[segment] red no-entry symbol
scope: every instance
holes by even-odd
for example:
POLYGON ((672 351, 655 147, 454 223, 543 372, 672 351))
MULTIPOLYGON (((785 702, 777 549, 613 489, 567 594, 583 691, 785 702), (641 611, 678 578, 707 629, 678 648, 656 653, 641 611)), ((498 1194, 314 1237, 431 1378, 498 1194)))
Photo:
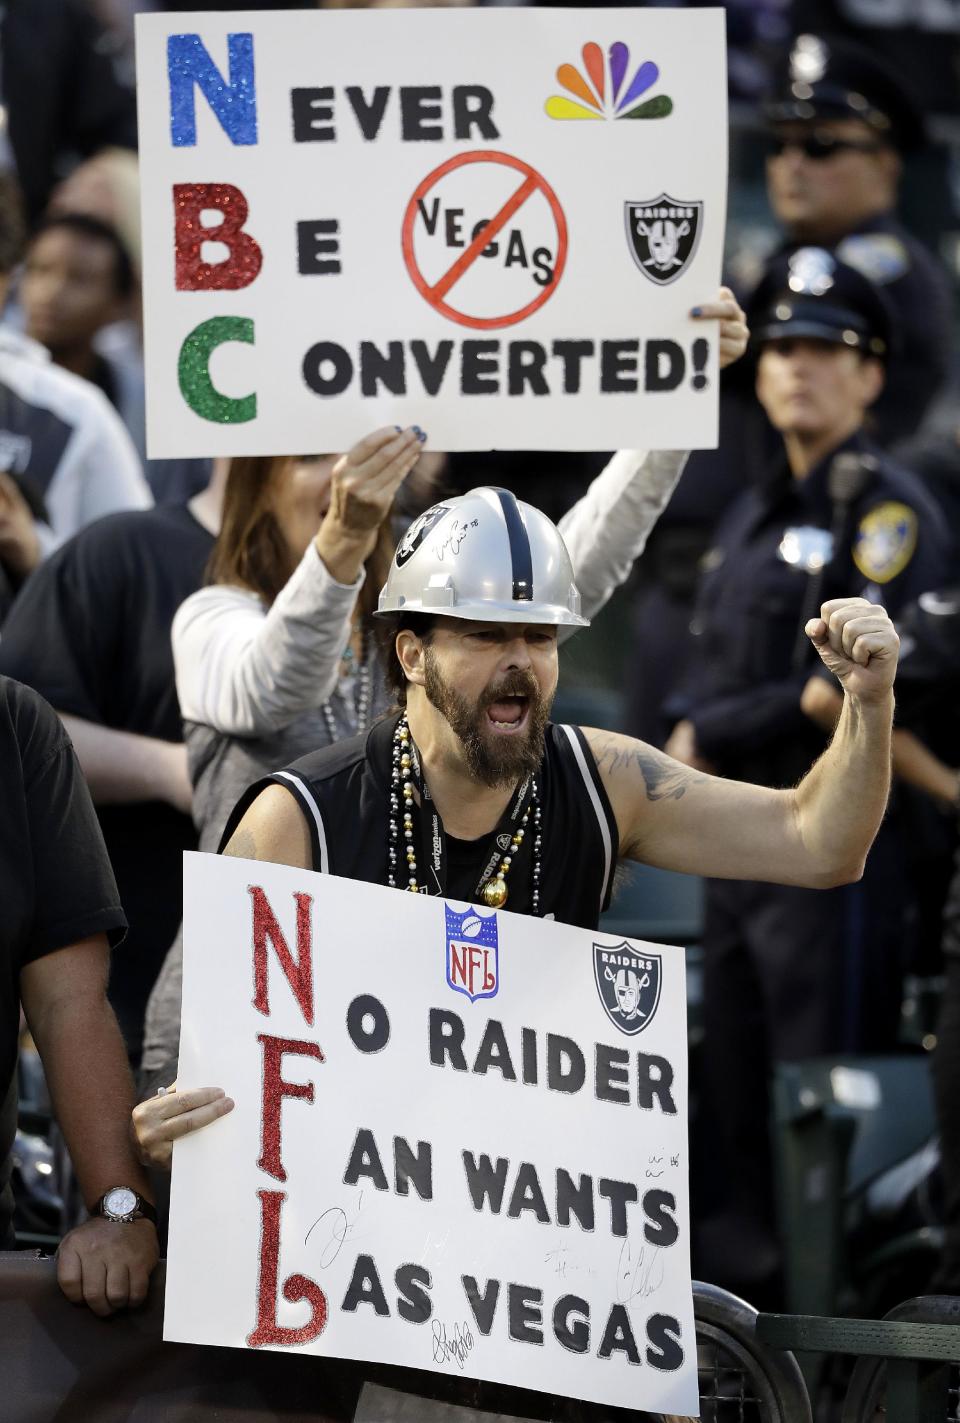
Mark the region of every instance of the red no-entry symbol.
POLYGON ((506 154, 490 151, 475 151, 449 159, 425 177, 412 195, 405 213, 402 231, 402 248, 407 269, 417 289, 429 304, 448 319, 476 329, 496 329, 515 324, 536 312, 555 292, 565 265, 568 242, 566 219, 556 194, 540 173, 522 160, 506 154), (519 308, 494 315, 473 315, 445 300, 485 250, 531 198, 539 194, 547 201, 555 226, 556 254, 549 283, 531 300, 519 308), (429 281, 422 272, 415 248, 416 225, 422 202, 430 196, 441 197, 443 180, 450 174, 474 164, 497 165, 516 170, 524 179, 491 219, 485 219, 483 227, 438 280, 429 281))

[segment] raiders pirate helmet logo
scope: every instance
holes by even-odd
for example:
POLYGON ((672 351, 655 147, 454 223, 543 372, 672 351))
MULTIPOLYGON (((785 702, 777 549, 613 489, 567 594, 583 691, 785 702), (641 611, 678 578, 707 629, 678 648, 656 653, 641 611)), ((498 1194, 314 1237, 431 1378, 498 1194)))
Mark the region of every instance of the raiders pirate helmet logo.
POLYGON ((418 548, 430 531, 449 510, 447 505, 437 504, 425 511, 412 523, 397 547, 395 560, 398 567, 402 567, 418 548))
POLYGON ((667 285, 678 279, 690 264, 697 249, 702 225, 703 203, 699 201, 679 201, 664 193, 656 198, 646 201, 626 201, 625 206, 625 221, 628 246, 634 261, 644 275, 657 285, 667 285))
POLYGON ((662 979, 660 955, 648 952, 641 953, 629 943, 623 941, 617 945, 594 943, 593 950, 595 980, 602 1005, 610 1021, 623 1033, 632 1036, 646 1028, 652 1020, 659 1005, 662 979))

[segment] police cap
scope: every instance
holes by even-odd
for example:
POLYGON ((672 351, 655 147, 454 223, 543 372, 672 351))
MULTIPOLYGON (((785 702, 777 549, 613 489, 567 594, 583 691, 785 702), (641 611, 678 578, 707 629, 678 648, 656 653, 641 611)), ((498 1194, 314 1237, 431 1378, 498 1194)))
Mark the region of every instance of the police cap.
POLYGON ((871 52, 848 41, 808 34, 797 35, 784 67, 779 72, 763 109, 769 124, 815 120, 819 118, 858 118, 869 125, 883 141, 904 152, 920 146, 923 138, 923 112, 896 74, 871 52))
POLYGON ((893 332, 890 305, 881 291, 867 278, 824 248, 804 247, 774 259, 749 302, 747 314, 755 346, 790 337, 804 337, 852 347, 885 361, 889 355, 893 332))

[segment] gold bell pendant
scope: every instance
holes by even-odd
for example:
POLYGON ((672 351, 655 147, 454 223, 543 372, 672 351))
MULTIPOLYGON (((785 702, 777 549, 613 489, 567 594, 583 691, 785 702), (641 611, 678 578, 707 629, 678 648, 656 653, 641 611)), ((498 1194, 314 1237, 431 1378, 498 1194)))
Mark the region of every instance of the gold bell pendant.
POLYGON ((506 903, 508 896, 507 885, 502 877, 497 877, 488 881, 484 886, 481 893, 484 903, 489 907, 496 909, 500 908, 506 903))

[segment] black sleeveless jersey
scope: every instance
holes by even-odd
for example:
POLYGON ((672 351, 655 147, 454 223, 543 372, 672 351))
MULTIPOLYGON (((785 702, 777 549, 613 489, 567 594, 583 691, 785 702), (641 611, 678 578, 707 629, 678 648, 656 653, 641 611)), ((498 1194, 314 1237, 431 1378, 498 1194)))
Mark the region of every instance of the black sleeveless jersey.
MULTIPOLYGON (((280 784, 295 796, 311 830, 314 870, 372 883, 387 884, 389 795, 393 736, 398 716, 382 719, 367 733, 312 753, 250 787, 231 814, 220 847, 226 844, 246 810, 268 784, 280 784)), ((596 928, 600 914, 609 903, 619 841, 616 821, 589 745, 579 727, 550 724, 546 730, 544 757, 537 777, 541 804, 541 856, 540 913, 582 928, 596 928)), ((471 842, 448 838, 448 882, 443 892, 447 898, 470 902, 490 851, 490 835, 471 842)), ((510 870, 508 910, 530 913, 530 856, 532 837, 528 835, 510 870)))

